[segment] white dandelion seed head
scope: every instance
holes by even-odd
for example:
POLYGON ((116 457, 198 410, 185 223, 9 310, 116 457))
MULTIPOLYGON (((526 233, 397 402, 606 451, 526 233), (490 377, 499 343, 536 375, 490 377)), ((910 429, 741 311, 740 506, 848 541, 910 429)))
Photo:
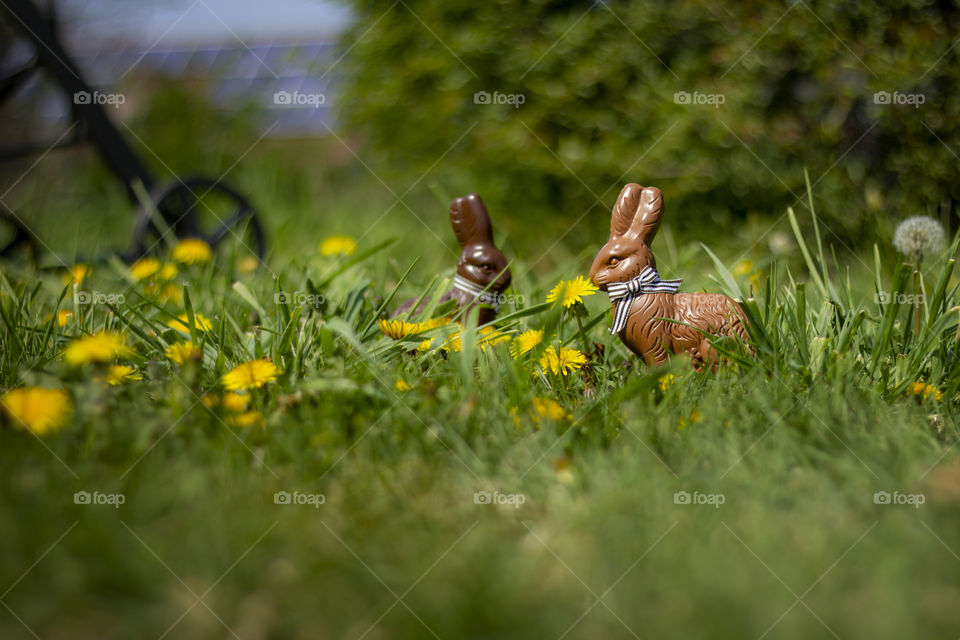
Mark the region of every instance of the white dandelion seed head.
POLYGON ((772 252, 778 255, 785 255, 791 252, 793 248, 793 241, 790 235, 783 231, 776 231, 771 234, 768 241, 769 246, 772 252))
POLYGON ((935 254, 945 245, 945 233, 940 223, 934 218, 927 216, 913 216, 900 223, 895 230, 893 241, 895 248, 901 253, 908 256, 921 256, 935 254))

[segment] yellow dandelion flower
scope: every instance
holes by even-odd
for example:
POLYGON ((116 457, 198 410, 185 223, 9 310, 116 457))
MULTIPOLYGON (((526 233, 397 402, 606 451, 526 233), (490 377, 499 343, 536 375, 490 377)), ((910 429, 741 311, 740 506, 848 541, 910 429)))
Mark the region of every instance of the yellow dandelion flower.
POLYGON ((202 354, 200 348, 191 341, 171 344, 164 352, 166 357, 177 364, 182 365, 186 364, 187 362, 200 360, 202 354))
POLYGON ((138 281, 144 280, 154 275, 160 271, 162 267, 161 263, 158 259, 151 257, 145 257, 138 260, 128 268, 128 272, 131 277, 138 281))
POLYGON ((398 340, 414 334, 421 333, 425 331, 450 324, 451 320, 446 317, 438 317, 426 321, 413 323, 401 320, 381 319, 378 321, 382 333, 387 336, 398 340))
POLYGON ((396 381, 395 386, 395 390, 399 392, 405 392, 411 389, 410 385, 404 380, 401 379, 396 381))
POLYGON ((398 340, 410 335, 424 331, 422 323, 411 323, 400 320, 379 319, 379 325, 383 334, 393 339, 398 340))
POLYGON ((133 350, 125 344, 123 336, 107 331, 103 331, 98 333, 81 337, 71 342, 64 351, 64 361, 71 366, 79 366, 87 363, 98 362, 109 362, 119 357, 125 357, 132 354, 133 350))
POLYGON ((204 405, 211 409, 219 407, 226 411, 237 414, 246 411, 250 401, 249 395, 233 392, 228 392, 222 396, 211 394, 204 396, 203 401, 204 405))
POLYGON ((490 346, 503 343, 511 340, 511 336, 492 327, 486 326, 487 327, 482 327, 478 330, 480 337, 478 342, 483 350, 490 346))
POLYGON ((179 273, 178 269, 176 265, 172 263, 165 263, 160 269, 158 273, 158 277, 163 280, 171 280, 175 278, 179 273))
POLYGON ((170 255, 174 261, 184 264, 196 264, 208 262, 212 257, 212 250, 209 244, 202 239, 194 238, 188 238, 179 242, 170 255))
POLYGON ((922 400, 925 400, 932 395, 933 399, 939 401, 942 397, 942 392, 932 385, 926 384, 920 382, 916 382, 911 384, 908 389, 908 393, 921 397, 922 400))
POLYGON ((37 387, 26 387, 9 391, 0 398, 0 407, 14 426, 25 428, 38 435, 44 435, 63 426, 72 411, 72 404, 68 393, 62 389, 48 389, 37 387))
MULTIPOLYGON (((478 337, 476 343, 484 352, 489 347, 511 340, 509 335, 497 330, 492 327, 482 327, 478 329, 478 337)), ((462 331, 457 331, 446 338, 440 348, 450 352, 461 352, 463 348, 462 339, 462 331)))
MULTIPOLYGON (((187 313, 182 313, 175 319, 170 320, 165 325, 183 333, 189 333, 189 329, 190 325, 187 313)), ((195 326, 199 330, 207 332, 212 331, 213 326, 210 320, 206 317, 199 313, 194 313, 195 326)))
POLYGON ((566 455, 555 457, 551 462, 551 466, 555 474, 558 481, 564 484, 572 484, 575 482, 576 478, 573 472, 571 461, 566 455))
POLYGON ((70 267, 69 271, 63 275, 63 284, 73 284, 80 285, 92 272, 92 267, 87 264, 80 263, 70 267))
POLYGON ((742 277, 749 276, 749 282, 759 289, 760 284, 759 277, 759 272, 755 270, 752 262, 746 259, 739 262, 734 266, 733 273, 734 275, 742 277))
MULTIPOLYGON (((695 424, 701 422, 704 418, 703 414, 699 410, 695 409, 689 415, 689 424, 695 424)), ((688 421, 682 416, 678 417, 678 422, 677 429, 682 430, 686 428, 688 424, 688 421)))
POLYGON ((582 303, 582 298, 595 294, 599 289, 591 282, 582 276, 577 276, 574 280, 560 281, 549 293, 546 299, 547 302, 555 302, 559 300, 564 307, 568 308, 578 303, 582 303))
POLYGON ((182 302, 182 295, 180 287, 170 281, 165 283, 152 281, 145 286, 144 291, 146 295, 151 297, 161 303, 170 302, 180 305, 182 302))
POLYGON ((671 374, 666 374, 659 377, 658 380, 659 387, 661 391, 667 391, 672 384, 676 377, 675 375, 671 374))
POLYGON ((357 247, 356 240, 350 236, 342 235, 336 235, 325 238, 320 245, 320 253, 325 256, 340 255, 350 255, 354 253, 357 247))
POLYGON ((107 374, 102 380, 111 386, 117 386, 126 382, 135 381, 139 381, 143 379, 142 375, 132 366, 124 365, 111 365, 108 370, 107 374))
MULTIPOLYGON (((379 326, 383 334, 393 339, 398 340, 433 329, 450 324, 451 320, 447 317, 440 317, 421 322, 408 322, 401 320, 379 319, 379 326)), ((421 341, 416 349, 421 352, 429 350, 437 339, 433 338, 421 341)), ((456 348, 452 350, 459 350, 458 333, 443 342, 442 347, 447 348, 452 345, 456 348)))
POLYGON ((558 351, 552 344, 544 352, 539 361, 540 368, 544 371, 550 371, 555 375, 566 375, 575 370, 580 369, 586 361, 584 354, 577 350, 564 347, 561 346, 558 351))
POLYGON ((244 273, 252 273, 258 268, 260 261, 254 256, 247 256, 238 261, 237 266, 238 270, 244 273))
POLYGON ((220 401, 221 406, 228 411, 236 413, 242 412, 246 410, 250 400, 249 395, 231 392, 224 395, 220 401))
POLYGON ((531 400, 531 405, 522 415, 518 408, 514 407, 510 409, 509 413, 512 418, 515 425, 519 428, 523 426, 525 422, 524 418, 528 418, 531 423, 539 428, 542 419, 546 418, 552 420, 557 421, 569 419, 573 416, 565 410, 561 405, 552 399, 540 397, 536 397, 531 400))
POLYGON ((529 330, 522 333, 515 338, 511 347, 510 352, 514 359, 518 358, 522 355, 530 351, 542 342, 544 334, 543 330, 529 330))
POLYGON ((259 359, 240 364, 225 375, 222 380, 223 386, 227 389, 233 391, 254 389, 276 380, 279 372, 275 364, 267 359, 259 359))
POLYGON ((73 320, 74 313, 70 310, 58 310, 57 317, 57 323, 59 327, 63 327, 73 320))
POLYGON ((161 302, 171 302, 179 306, 183 302, 182 289, 178 286, 172 283, 166 283, 157 296, 161 302))
POLYGON ((462 332, 458 331, 447 338, 441 346, 441 349, 450 352, 462 352, 462 332))
POLYGON ((250 411, 233 415, 226 418, 227 423, 233 426, 244 428, 261 427, 265 426, 265 422, 263 414, 259 411, 250 411))
POLYGON ((571 417, 569 413, 558 403, 552 399, 540 397, 535 397, 532 401, 532 406, 536 416, 550 419, 555 421, 559 421, 571 417))
POLYGON ((424 331, 427 330, 440 327, 445 326, 452 323, 452 321, 449 317, 441 316, 442 317, 433 318, 423 322, 419 323, 424 331))

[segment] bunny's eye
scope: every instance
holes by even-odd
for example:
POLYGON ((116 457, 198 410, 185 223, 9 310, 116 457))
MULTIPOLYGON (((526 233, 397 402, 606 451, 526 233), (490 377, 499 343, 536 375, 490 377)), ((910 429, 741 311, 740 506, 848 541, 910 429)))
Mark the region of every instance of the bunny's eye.
POLYGON ((489 273, 493 271, 493 266, 489 264, 482 264, 481 266, 480 264, 480 269, 485 273, 489 273))
POLYGON ((614 256, 609 259, 608 264, 611 266, 615 266, 620 262, 620 258, 614 256))

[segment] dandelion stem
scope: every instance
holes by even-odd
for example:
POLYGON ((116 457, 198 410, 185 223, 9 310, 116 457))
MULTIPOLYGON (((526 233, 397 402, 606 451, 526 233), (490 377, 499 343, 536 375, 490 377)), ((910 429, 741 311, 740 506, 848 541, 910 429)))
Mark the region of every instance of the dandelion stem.
POLYGON ((589 353, 589 346, 583 325, 582 320, 579 314, 575 314, 576 321, 577 323, 580 336, 582 343, 583 353, 589 353))
POLYGON ((914 295, 915 317, 915 335, 919 337, 920 333, 921 313, 920 301, 922 296, 921 291, 920 261, 918 260, 914 276, 914 295))

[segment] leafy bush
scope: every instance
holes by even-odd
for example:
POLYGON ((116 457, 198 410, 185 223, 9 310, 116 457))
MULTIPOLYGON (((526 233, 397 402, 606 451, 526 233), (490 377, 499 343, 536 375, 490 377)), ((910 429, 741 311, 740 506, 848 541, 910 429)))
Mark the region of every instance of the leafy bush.
POLYGON ((484 0, 409 2, 355 1, 356 24, 344 39, 347 84, 343 115, 350 129, 363 134, 389 170, 413 180, 440 160, 432 174, 452 181, 450 167, 468 171, 470 181, 456 188, 481 190, 494 207, 518 213, 537 209, 557 212, 567 226, 586 211, 609 210, 623 182, 636 181, 664 188, 676 224, 710 224, 719 230, 746 216, 781 216, 788 205, 805 208, 803 169, 808 169, 820 201, 817 208, 835 239, 848 243, 871 239, 906 214, 947 212, 960 194, 954 176, 960 144, 957 49, 951 46, 960 17, 954 3, 913 1, 873 4, 810 2, 789 3, 631 0, 594 3, 542 0, 520 3, 484 0), (522 95, 523 104, 476 104, 474 96, 478 92, 522 95))

